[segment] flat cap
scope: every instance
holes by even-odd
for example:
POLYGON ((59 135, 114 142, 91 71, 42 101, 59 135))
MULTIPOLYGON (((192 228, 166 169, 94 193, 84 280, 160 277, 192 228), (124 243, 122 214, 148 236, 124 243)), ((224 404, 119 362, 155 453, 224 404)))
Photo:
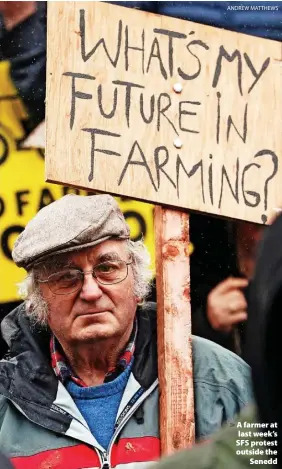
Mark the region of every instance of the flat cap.
POLYGON ((94 246, 111 238, 128 239, 130 235, 130 230, 118 205, 114 198, 108 195, 78 196, 80 195, 69 194, 41 209, 31 221, 27 225, 24 231, 20 234, 15 243, 12 253, 13 260, 19 267, 23 267, 29 270, 33 264, 42 260, 50 255, 79 250, 85 248, 94 246))

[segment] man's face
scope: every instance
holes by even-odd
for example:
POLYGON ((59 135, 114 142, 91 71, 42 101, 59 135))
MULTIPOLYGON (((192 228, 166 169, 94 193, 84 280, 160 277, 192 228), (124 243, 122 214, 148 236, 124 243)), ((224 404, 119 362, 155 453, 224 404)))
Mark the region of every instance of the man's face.
MULTIPOLYGON (((47 283, 40 283, 41 294, 48 304, 49 309, 48 324, 62 345, 68 345, 82 343, 92 343, 96 341, 115 337, 119 339, 131 329, 135 315, 138 301, 133 292, 134 281, 131 265, 128 265, 128 276, 120 283, 108 285, 102 285, 90 274, 85 275, 81 289, 67 295, 57 295, 51 292, 47 283)), ((66 266, 86 272, 92 271, 93 267, 110 258, 114 257, 126 262, 130 261, 125 241, 110 240, 102 243, 97 246, 73 253, 71 253, 63 258, 66 266)))

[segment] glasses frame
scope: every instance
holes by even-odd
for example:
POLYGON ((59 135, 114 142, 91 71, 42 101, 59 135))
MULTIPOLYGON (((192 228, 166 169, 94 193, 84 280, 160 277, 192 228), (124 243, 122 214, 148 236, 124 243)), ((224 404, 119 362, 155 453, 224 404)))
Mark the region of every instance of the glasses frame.
POLYGON ((54 294, 60 296, 65 296, 70 295, 78 291, 82 288, 84 282, 84 278, 86 274, 92 274, 92 278, 95 278, 98 284, 103 285, 114 285, 118 284, 122 282, 127 278, 128 274, 128 266, 132 264, 132 261, 128 262, 126 262, 122 260, 117 261, 120 262, 124 263, 126 266, 126 274, 124 278, 123 279, 113 283, 104 283, 99 280, 95 274, 95 270, 96 268, 109 262, 113 262, 117 260, 112 260, 114 261, 106 261, 98 264, 94 266, 92 270, 87 271, 83 271, 79 269, 75 268, 71 268, 67 269, 67 268, 64 270, 75 270, 81 274, 82 274, 82 281, 81 286, 72 291, 68 293, 59 293, 55 292, 51 289, 49 284, 50 278, 51 277, 56 274, 63 271, 63 269, 48 276, 48 278, 44 280, 36 279, 40 283, 47 283, 49 290, 54 294))

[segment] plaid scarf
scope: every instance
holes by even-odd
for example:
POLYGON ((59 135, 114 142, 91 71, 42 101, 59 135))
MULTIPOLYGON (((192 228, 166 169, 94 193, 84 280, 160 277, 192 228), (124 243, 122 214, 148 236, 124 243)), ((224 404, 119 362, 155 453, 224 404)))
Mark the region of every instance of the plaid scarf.
MULTIPOLYGON (((51 361, 53 370, 55 374, 62 383, 64 383, 69 379, 73 380, 78 386, 85 387, 89 387, 77 376, 76 376, 68 362, 66 357, 56 337, 52 334, 50 343, 51 361)), ((137 333, 137 320, 135 320, 132 332, 127 346, 120 356, 115 367, 109 368, 104 380, 104 384, 105 383, 112 381, 118 377, 126 368, 130 363, 134 353, 135 348, 135 344, 137 333)))

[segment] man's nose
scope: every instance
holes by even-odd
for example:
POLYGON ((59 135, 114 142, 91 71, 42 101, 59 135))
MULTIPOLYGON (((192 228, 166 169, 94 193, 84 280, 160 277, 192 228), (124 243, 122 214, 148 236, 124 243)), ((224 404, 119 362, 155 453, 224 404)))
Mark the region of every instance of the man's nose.
POLYGON ((83 285, 80 292, 80 296, 83 300, 90 301, 96 300, 101 297, 103 293, 97 280, 93 277, 92 273, 88 273, 84 275, 84 280, 83 285))

